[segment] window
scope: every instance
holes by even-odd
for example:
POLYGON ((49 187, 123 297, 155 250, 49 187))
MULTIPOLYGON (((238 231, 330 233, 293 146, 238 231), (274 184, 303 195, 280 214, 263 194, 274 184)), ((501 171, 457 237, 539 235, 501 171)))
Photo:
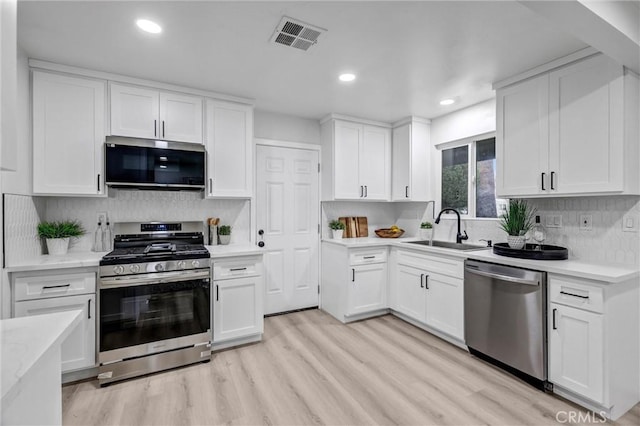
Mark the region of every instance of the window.
POLYGON ((496 198, 496 176, 495 137, 472 141, 464 145, 442 150, 441 208, 454 208, 462 214, 479 218, 495 218, 501 216, 506 210, 508 200, 496 198))

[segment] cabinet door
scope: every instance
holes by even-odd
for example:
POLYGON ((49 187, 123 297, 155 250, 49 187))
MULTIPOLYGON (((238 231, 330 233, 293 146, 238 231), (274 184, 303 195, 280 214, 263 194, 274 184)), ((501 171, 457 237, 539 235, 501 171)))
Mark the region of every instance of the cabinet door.
POLYGON ((393 129, 392 140, 392 201, 406 201, 411 199, 410 189, 411 183, 410 175, 411 173, 411 124, 407 124, 393 129))
POLYGON ((463 280, 438 274, 431 273, 426 271, 425 281, 426 291, 426 324, 435 329, 445 333, 460 340, 464 340, 464 314, 463 307, 464 303, 463 284, 463 280))
POLYGON ((104 195, 103 155, 105 136, 105 110, 106 82, 34 71, 33 76, 33 194, 53 195, 58 194, 89 195, 104 195))
POLYGON ((21 317, 76 310, 81 310, 83 320, 72 332, 61 345, 62 372, 96 366, 96 348, 95 298, 94 294, 81 295, 16 302, 14 306, 14 317, 21 317))
POLYGON ((427 201, 432 199, 430 188, 431 163, 430 152, 430 124, 415 122, 411 126, 411 147, 410 162, 411 178, 409 190, 409 195, 412 201, 427 201))
POLYGON ((549 378, 551 382, 598 402, 603 403, 604 392, 603 321, 602 315, 551 303, 548 322, 549 328, 549 378))
POLYGON ((348 287, 348 304, 347 315, 353 315, 377 310, 386 308, 386 295, 387 267, 386 263, 372 264, 352 267, 350 273, 351 280, 347 283, 348 287))
POLYGON ((391 133, 389 129, 365 125, 363 128, 363 137, 361 141, 359 154, 360 174, 360 185, 364 185, 364 198, 368 200, 390 200, 390 194, 391 138, 391 133))
POLYGON ((623 95, 623 68, 604 55, 599 55, 593 58, 585 60, 550 73, 550 176, 554 178, 550 185, 551 192, 561 194, 570 194, 592 192, 623 191, 624 154, 623 95))
POLYGON ((111 131, 112 135, 143 138, 151 139, 156 138, 161 138, 159 122, 159 93, 157 90, 114 84, 110 84, 110 99, 111 105, 110 109, 111 131))
POLYGON ((426 304, 425 299, 426 289, 424 283, 424 271, 418 268, 400 264, 397 265, 396 282, 396 310, 418 321, 425 322, 426 316, 426 304))
POLYGON ((263 333, 262 277, 247 277, 218 281, 214 281, 215 287, 212 297, 214 298, 213 306, 214 312, 214 332, 213 339, 216 343, 232 339, 263 333))
POLYGON ((161 92, 159 100, 160 104, 160 122, 159 133, 161 138, 166 140, 196 143, 202 144, 203 140, 203 102, 202 98, 195 96, 191 96, 174 93, 169 93, 161 92))
POLYGON ((207 100, 206 115, 206 143, 208 159, 208 168, 207 197, 251 197, 253 192, 253 179, 252 175, 253 165, 253 111, 251 106, 232 103, 207 100))
POLYGON ((360 165, 359 150, 363 134, 363 126, 358 124, 348 122, 334 121, 334 199, 360 199, 363 195, 363 190, 360 181, 360 165))
POLYGON ((498 197, 532 195, 549 192, 548 153, 549 140, 548 117, 549 75, 543 75, 497 91, 497 125, 496 129, 497 193, 498 197))

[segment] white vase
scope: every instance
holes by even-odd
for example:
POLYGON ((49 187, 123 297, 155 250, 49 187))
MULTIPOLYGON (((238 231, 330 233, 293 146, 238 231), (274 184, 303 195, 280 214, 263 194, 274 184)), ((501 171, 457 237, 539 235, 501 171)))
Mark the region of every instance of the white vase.
POLYGON ((431 240, 432 238, 433 232, 433 228, 428 229, 424 228, 420 228, 420 236, 421 240, 431 240))
POLYGON ((525 241, 524 236, 516 236, 508 235, 507 240, 509 247, 515 249, 521 249, 525 246, 525 241))
POLYGON ((227 245, 230 243, 231 235, 219 235, 219 240, 221 245, 227 245))
POLYGON ((51 239, 47 238, 46 241, 49 256, 50 255, 63 255, 67 253, 69 244, 69 238, 57 238, 51 239))
POLYGON ((332 229, 333 239, 342 239, 343 237, 343 230, 341 229, 334 229, 333 231, 332 229))

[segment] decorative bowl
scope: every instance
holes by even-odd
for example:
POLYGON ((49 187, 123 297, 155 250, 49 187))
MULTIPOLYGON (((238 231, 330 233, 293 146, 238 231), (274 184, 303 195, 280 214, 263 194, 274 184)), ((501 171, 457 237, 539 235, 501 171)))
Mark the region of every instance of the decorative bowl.
POLYGON ((397 238, 403 235, 405 231, 401 229, 394 231, 389 228, 382 228, 380 229, 376 229, 375 232, 378 237, 383 238, 397 238))

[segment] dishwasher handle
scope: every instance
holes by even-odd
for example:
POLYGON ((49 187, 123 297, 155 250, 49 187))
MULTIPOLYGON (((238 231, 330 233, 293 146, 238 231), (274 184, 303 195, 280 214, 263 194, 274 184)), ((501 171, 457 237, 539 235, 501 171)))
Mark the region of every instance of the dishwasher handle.
POLYGON ((532 280, 513 276, 492 272, 488 272, 484 271, 471 267, 470 268, 468 264, 465 268, 465 272, 499 280, 506 281, 519 284, 535 286, 540 286, 540 280, 532 280))

